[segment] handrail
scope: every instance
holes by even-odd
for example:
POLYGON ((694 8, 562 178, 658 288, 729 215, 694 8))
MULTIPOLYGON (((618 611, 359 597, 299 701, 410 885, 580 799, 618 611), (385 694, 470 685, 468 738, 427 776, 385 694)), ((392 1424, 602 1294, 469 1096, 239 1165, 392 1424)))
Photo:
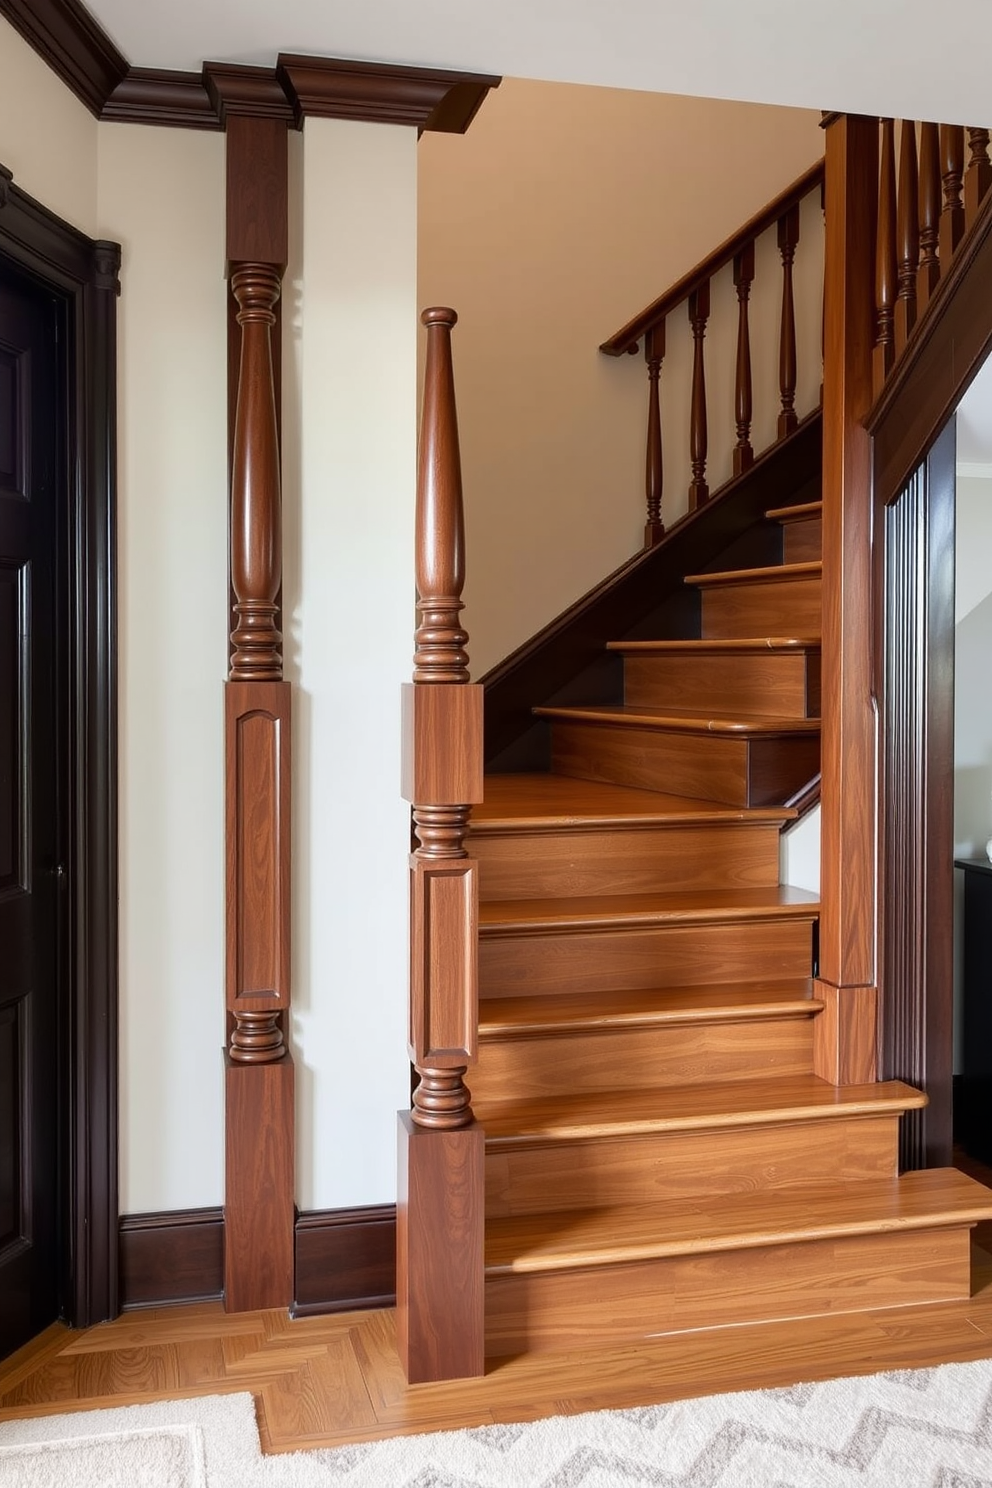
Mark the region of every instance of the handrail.
POLYGON ((599 347, 601 351, 612 356, 636 353, 641 338, 729 263, 745 248, 813 190, 824 179, 824 163, 821 159, 757 213, 723 243, 599 347))

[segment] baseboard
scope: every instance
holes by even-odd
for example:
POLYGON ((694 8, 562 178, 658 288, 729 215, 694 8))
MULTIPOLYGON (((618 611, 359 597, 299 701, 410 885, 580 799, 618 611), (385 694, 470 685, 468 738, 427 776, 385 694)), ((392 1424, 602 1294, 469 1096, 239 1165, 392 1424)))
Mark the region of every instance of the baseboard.
MULTIPOLYGON (((396 1210, 394 1205, 298 1213, 295 1229, 295 1316, 300 1316, 392 1305, 395 1299, 396 1210)), ((119 1231, 121 1308, 130 1309, 223 1298, 224 1248, 224 1216, 220 1207, 122 1216, 119 1231)))

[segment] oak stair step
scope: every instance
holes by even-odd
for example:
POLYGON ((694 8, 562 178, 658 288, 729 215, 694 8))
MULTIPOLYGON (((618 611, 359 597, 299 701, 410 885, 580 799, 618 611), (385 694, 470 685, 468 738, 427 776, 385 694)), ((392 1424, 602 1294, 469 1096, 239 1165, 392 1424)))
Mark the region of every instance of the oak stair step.
POLYGON ((793 634, 817 636, 821 634, 821 562, 795 562, 768 567, 689 575, 684 582, 700 589, 702 600, 701 634, 703 639, 760 637, 793 634))
POLYGON ((777 508, 767 511, 765 515, 768 520, 776 521, 783 526, 783 561, 787 563, 820 559, 822 551, 822 500, 777 508))
POLYGON ((486 1243, 486 1348, 491 1355, 618 1343, 695 1328, 785 1317, 805 1317, 968 1298, 970 1291, 970 1227, 992 1214, 992 1194, 955 1170, 939 1169, 857 1184, 804 1185, 793 1189, 652 1206, 620 1206, 489 1220, 486 1243))
POLYGON ((607 649, 624 657, 624 705, 666 708, 682 712, 717 710, 755 716, 818 717, 820 710, 820 638, 787 637, 737 638, 701 640, 610 642, 607 649))
POLYGON ((474 808, 467 847, 480 864, 480 896, 484 900, 570 895, 771 886, 779 881, 779 830, 797 815, 787 807, 745 808, 548 773, 486 776, 484 802, 474 808))
POLYGON ((779 805, 804 787, 819 770, 820 719, 746 716, 719 717, 640 707, 543 707, 532 710, 552 723, 552 769, 555 773, 648 789, 668 788, 679 794, 744 806, 779 805))
POLYGON ((479 984, 480 998, 557 995, 565 986, 574 993, 622 991, 663 986, 711 985, 739 979, 746 981, 810 976, 812 967, 813 931, 818 915, 818 898, 801 890, 777 885, 765 888, 485 901, 479 906, 479 984))

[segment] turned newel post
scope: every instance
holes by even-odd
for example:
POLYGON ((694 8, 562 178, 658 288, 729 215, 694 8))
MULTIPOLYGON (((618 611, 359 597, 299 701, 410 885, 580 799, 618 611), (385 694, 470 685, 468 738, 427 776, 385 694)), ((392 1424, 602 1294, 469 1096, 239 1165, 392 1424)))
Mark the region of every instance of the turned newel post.
POLYGON ((398 1344, 410 1382, 480 1375, 484 1364, 483 1293, 484 1135, 474 1121, 465 1075, 478 1054, 478 867, 464 847, 472 803, 482 800, 482 688, 469 682, 467 635, 460 622, 465 571, 464 519, 451 348, 454 311, 435 307, 421 315, 428 335, 416 508, 417 619, 413 679, 403 693, 403 794, 412 806, 416 845, 411 856, 411 951, 409 1052, 417 1076, 411 1112, 400 1115, 397 1256, 398 1344))

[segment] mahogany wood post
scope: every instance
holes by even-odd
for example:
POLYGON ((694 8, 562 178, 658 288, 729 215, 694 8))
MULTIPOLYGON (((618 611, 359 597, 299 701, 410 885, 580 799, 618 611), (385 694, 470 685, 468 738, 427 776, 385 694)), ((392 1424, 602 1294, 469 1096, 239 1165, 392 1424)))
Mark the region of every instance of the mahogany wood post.
POLYGON ((992 181, 992 164, 989 159, 990 130, 982 128, 968 128, 970 158, 964 184, 964 200, 966 225, 970 227, 976 216, 992 181))
POLYGON ((916 319, 916 290, 920 245, 919 232, 918 171, 915 121, 903 120, 901 125, 897 212, 898 283, 894 331, 896 356, 903 350, 916 319))
POLYGON ((753 464, 753 449, 750 437, 753 410, 751 358, 749 332, 749 298, 755 270, 755 247, 753 239, 734 257, 733 278, 738 300, 738 329, 735 386, 735 408, 737 440, 733 455, 733 472, 735 476, 743 474, 753 464))
POLYGON ((943 190, 943 204, 939 228, 939 251, 942 274, 946 276, 953 255, 963 235, 965 227, 965 207, 962 199, 964 164, 964 130, 961 126, 941 124, 939 129, 941 174, 943 190))
POLYGON ((416 514, 417 629, 413 684, 404 688, 403 795, 412 805, 417 845, 411 858, 410 1054, 418 1077, 411 1113, 400 1113, 397 1293, 400 1354, 410 1382, 481 1375, 484 1368, 484 1198, 483 1133, 474 1120, 464 1076, 478 1054, 478 867, 463 847, 472 803, 482 800, 482 688, 469 682, 466 633, 459 622, 464 575, 464 522, 450 335, 457 318, 452 309, 434 308, 422 313, 428 333, 416 514))
POLYGON ((692 474, 688 495, 689 511, 694 510, 708 499, 709 489, 705 477, 708 442, 704 350, 704 339, 710 311, 710 282, 706 280, 688 296, 688 314, 693 336, 693 359, 690 425, 690 454, 692 474))
POLYGON ((873 360, 875 392, 880 391, 894 360, 895 339, 894 327, 897 286, 896 223, 896 181, 894 139, 894 121, 890 118, 883 118, 881 134, 881 156, 878 186, 878 212, 875 273, 876 325, 873 360))
POLYGON ((941 194, 939 132, 937 123, 922 122, 920 135, 919 178, 920 261, 917 277, 917 311, 921 314, 937 286, 940 276, 940 263, 938 255, 941 194))
POLYGON ((825 247, 825 343, 823 421, 823 535, 822 722, 820 966, 816 992, 826 1005, 814 1024, 815 1073, 841 1086, 877 1079, 876 984, 876 736, 872 684, 871 545, 871 444, 862 422, 872 402, 872 346, 876 335, 873 299, 875 220, 878 185, 878 119, 835 114, 826 126, 827 233, 825 247))
POLYGON ((778 418, 777 431, 780 440, 795 430, 798 421, 794 406, 797 377, 797 360, 793 273, 793 265, 800 232, 800 209, 798 202, 779 219, 777 233, 783 268, 783 288, 780 342, 779 375, 781 399, 781 411, 778 418))
POLYGON ((227 123, 227 250, 229 278, 236 309, 236 395, 231 447, 230 578, 233 599, 230 670, 226 691, 226 811, 227 863, 225 1305, 230 1312, 290 1305, 294 1294, 294 1069, 286 1044, 290 991, 291 688, 283 679, 279 608, 282 575, 280 461, 273 331, 287 251, 287 121, 229 116, 227 123))
POLYGON ((665 528, 662 516, 663 484, 663 451, 659 380, 665 353, 665 321, 663 320, 645 332, 645 354, 649 378, 649 406, 646 463, 646 492, 647 514, 645 529, 645 547, 653 547, 664 537, 665 528))

